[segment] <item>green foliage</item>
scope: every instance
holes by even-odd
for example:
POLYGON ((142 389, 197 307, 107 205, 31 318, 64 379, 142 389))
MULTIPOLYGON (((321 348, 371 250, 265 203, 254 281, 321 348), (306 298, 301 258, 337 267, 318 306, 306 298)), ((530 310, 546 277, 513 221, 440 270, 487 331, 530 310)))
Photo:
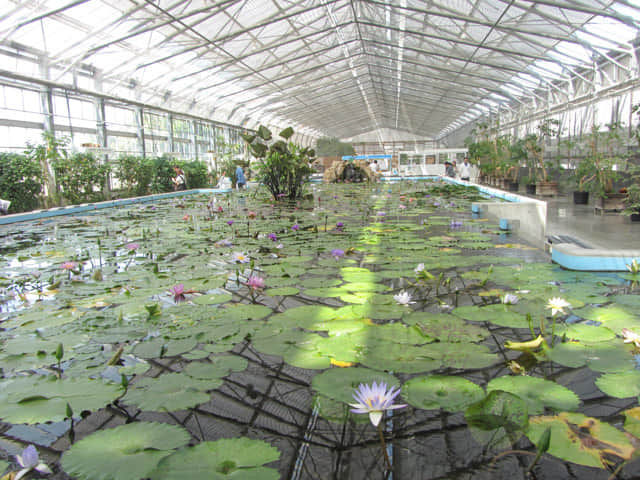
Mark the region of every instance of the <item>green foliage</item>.
MULTIPOLYGON (((278 140, 269 144, 264 143, 272 139, 272 133, 265 127, 260 125, 257 137, 244 135, 243 138, 248 144, 252 154, 260 160, 257 164, 257 179, 268 188, 275 200, 279 200, 284 197, 293 200, 301 197, 304 183, 308 180, 311 169, 308 164, 315 156, 315 152, 311 149, 299 146, 291 142, 287 143, 283 140, 278 140)), ((286 140, 292 136, 294 131, 290 127, 280 132, 280 137, 286 140)))
POLYGON ((151 160, 136 156, 130 155, 123 155, 118 158, 114 169, 115 175, 121 183, 124 188, 130 193, 139 196, 149 194, 149 188, 153 178, 153 164, 151 160))
POLYGON ((27 148, 24 153, 30 159, 40 164, 41 168, 43 181, 46 186, 47 194, 46 202, 54 205, 58 203, 58 188, 53 170, 53 164, 57 161, 67 157, 67 146, 70 140, 66 137, 56 138, 53 133, 45 131, 42 135, 43 142, 35 146, 27 141, 27 148))
POLYGON ((152 159, 153 176, 151 184, 151 193, 159 193, 173 191, 173 185, 172 178, 176 177, 172 166, 176 165, 176 161, 169 156, 165 155, 152 159))
POLYGON ((52 159, 51 164, 55 173, 56 182, 58 187, 61 191, 63 197, 73 204, 76 204, 88 201, 98 201, 104 199, 103 189, 106 183, 110 168, 108 164, 104 164, 90 153, 76 153, 70 156, 66 155, 62 155, 52 159))
POLYGON ((316 145, 316 151, 318 156, 334 156, 355 155, 355 148, 350 144, 341 142, 339 139, 332 137, 324 137, 318 139, 316 145))
POLYGON ((0 198, 11 201, 10 212, 16 212, 29 211, 38 207, 38 196, 41 192, 43 187, 42 172, 39 162, 33 158, 22 154, 6 153, 0 153, 0 198))
POLYGON ((209 181, 208 178, 208 171, 206 163, 202 161, 181 161, 176 164, 182 168, 185 174, 187 188, 191 189, 194 188, 200 188, 208 186, 209 181))

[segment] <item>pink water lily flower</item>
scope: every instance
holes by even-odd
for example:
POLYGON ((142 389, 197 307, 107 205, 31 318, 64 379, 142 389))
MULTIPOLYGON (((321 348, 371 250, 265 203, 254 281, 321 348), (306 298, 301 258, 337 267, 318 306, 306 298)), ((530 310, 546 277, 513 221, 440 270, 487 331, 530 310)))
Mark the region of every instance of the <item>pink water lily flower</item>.
POLYGON ((169 293, 173 295, 175 304, 186 300, 185 295, 184 297, 185 292, 184 285, 182 284, 178 284, 169 289, 169 293))
POLYGON ((62 263, 61 268, 64 270, 76 270, 78 266, 79 265, 75 262, 69 261, 62 263))
POLYGON ((387 392, 387 384, 382 381, 379 385, 374 381, 372 385, 364 384, 360 384, 353 395, 357 403, 350 404, 352 413, 368 413, 371 423, 377 427, 381 420, 384 412, 388 410, 403 408, 407 406, 406 404, 393 405, 395 397, 400 393, 400 388, 396 389, 392 386, 387 392))
POLYGON ((129 243, 125 245, 125 248, 130 251, 134 251, 138 249, 139 248, 139 244, 137 243, 129 243))
POLYGON ((264 280, 263 278, 256 275, 250 275, 245 285, 247 286, 254 290, 258 290, 264 288, 265 284, 264 280))

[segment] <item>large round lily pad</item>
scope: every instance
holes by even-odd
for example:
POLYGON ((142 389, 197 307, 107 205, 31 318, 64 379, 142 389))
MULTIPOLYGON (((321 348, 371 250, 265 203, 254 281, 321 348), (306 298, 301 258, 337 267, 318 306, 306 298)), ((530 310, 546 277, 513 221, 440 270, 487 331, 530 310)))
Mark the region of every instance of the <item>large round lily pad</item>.
POLYGON ((79 441, 63 454, 61 461, 62 468, 70 475, 81 480, 137 480, 148 477, 160 461, 174 450, 187 444, 190 439, 189 433, 181 427, 160 423, 136 422, 96 432, 79 441))
POLYGON ((580 405, 580 399, 575 393, 563 386, 551 381, 536 377, 522 376, 503 376, 491 380, 487 386, 487 392, 498 390, 509 392, 520 397, 527 402, 528 410, 529 414, 542 414, 545 408, 550 408, 557 411, 566 410, 574 410, 580 405))
POLYGON ((184 448, 163 459, 150 477, 154 480, 223 480, 227 479, 248 480, 276 480, 281 477, 276 469, 261 466, 279 459, 280 451, 266 442, 247 438, 234 438, 201 443, 193 447, 184 448))
POLYGON ((403 391, 402 396, 408 403, 418 408, 427 409, 437 409, 441 408, 447 411, 452 412, 462 411, 468 406, 482 399, 484 395, 482 388, 469 380, 460 377, 450 376, 433 375, 424 377, 416 377, 406 382, 403 386, 403 391))
POLYGON ((17 377, 6 380, 0 383, 0 418, 11 423, 42 423, 52 421, 62 421, 66 416, 66 407, 68 403, 74 412, 91 411, 104 407, 120 395, 121 391, 121 385, 83 378, 59 379, 51 376, 47 377, 34 375, 27 377, 17 377))
POLYGON ((353 395, 360 384, 370 384, 374 382, 379 383, 383 382, 387 384, 387 387, 399 387, 399 381, 393 376, 386 373, 359 367, 352 367, 350 368, 336 368, 330 369, 314 377, 312 383, 312 387, 317 391, 326 397, 347 403, 354 403, 353 395))
POLYGON ((598 388, 609 396, 617 398, 637 397, 640 396, 640 371, 635 369, 627 372, 615 373, 610 373, 600 376, 595 382, 598 388))
POLYGON ((209 400, 210 395, 204 392, 215 389, 222 384, 222 379, 205 380, 195 379, 185 374, 172 373, 162 375, 156 378, 146 377, 130 386, 128 391, 122 401, 126 404, 133 404, 145 410, 160 411, 170 411, 181 410, 197 406, 209 400))

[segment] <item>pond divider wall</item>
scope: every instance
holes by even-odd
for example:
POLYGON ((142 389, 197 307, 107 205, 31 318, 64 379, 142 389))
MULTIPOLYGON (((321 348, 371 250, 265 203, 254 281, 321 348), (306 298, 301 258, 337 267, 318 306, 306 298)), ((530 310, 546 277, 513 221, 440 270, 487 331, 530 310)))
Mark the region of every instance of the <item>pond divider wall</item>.
POLYGON ((195 189, 189 190, 156 194, 146 196, 120 199, 62 207, 59 207, 3 216, 0 217, 0 225, 43 219, 49 217, 74 214, 127 205, 150 202, 200 193, 226 193, 232 191, 229 189, 195 189))

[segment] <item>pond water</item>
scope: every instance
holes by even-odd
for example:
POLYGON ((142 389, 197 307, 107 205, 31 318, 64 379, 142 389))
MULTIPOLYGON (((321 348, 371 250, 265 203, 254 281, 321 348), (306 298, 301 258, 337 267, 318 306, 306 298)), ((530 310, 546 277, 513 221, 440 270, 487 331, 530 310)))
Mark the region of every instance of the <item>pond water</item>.
POLYGON ((0 472, 20 469, 13 456, 32 443, 57 478, 106 479, 355 479, 610 478, 638 478, 640 469, 633 461, 640 434, 640 373, 633 333, 640 333, 638 273, 602 274, 563 271, 540 249, 471 214, 470 203, 479 198, 476 190, 434 182, 409 182, 396 184, 313 186, 313 195, 295 204, 275 205, 258 190, 211 197, 200 196, 3 227, 0 233, 2 271, 0 309, 0 426, 0 472), (386 411, 377 429, 367 415, 349 412, 356 387, 376 381, 402 389, 395 402, 407 406, 386 411))

